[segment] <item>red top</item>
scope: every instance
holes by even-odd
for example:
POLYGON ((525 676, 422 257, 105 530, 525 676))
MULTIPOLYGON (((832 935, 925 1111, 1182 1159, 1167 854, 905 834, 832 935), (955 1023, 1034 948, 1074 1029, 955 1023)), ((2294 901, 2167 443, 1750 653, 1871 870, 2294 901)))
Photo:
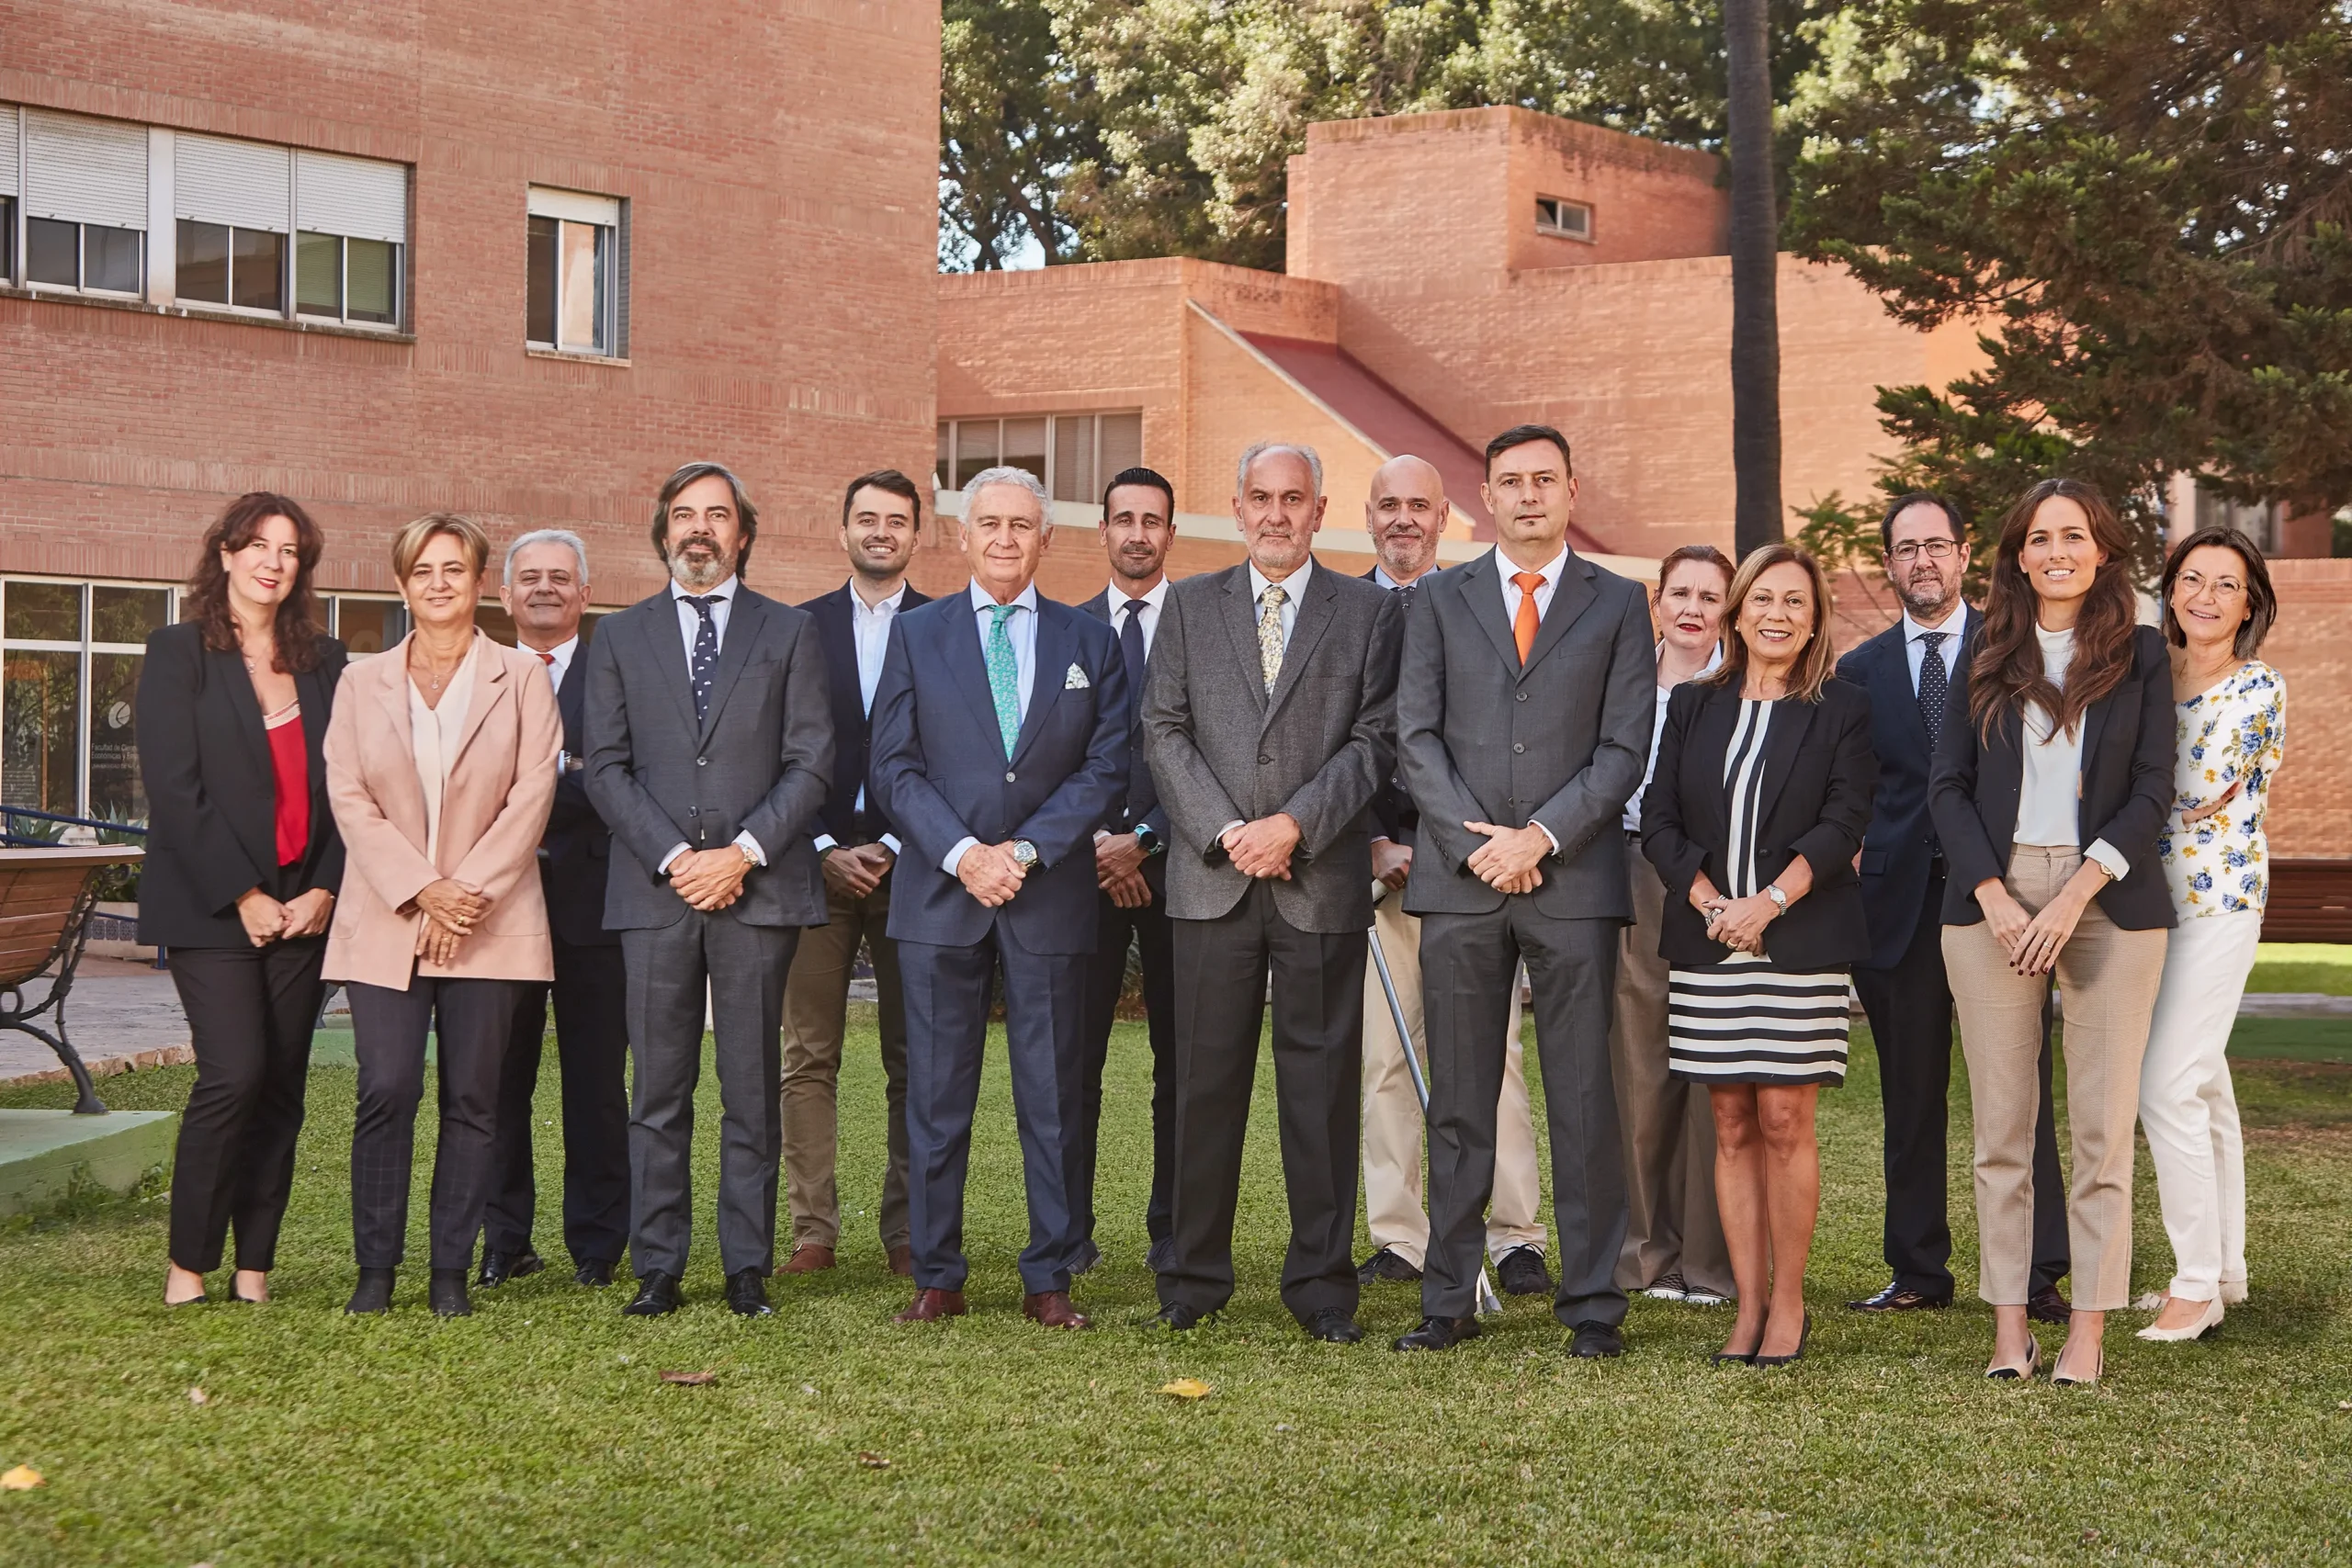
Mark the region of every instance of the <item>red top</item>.
POLYGON ((306 852, 311 829, 307 747, 299 702, 265 719, 270 750, 276 793, 275 828, 278 863, 283 866, 300 863, 306 852))

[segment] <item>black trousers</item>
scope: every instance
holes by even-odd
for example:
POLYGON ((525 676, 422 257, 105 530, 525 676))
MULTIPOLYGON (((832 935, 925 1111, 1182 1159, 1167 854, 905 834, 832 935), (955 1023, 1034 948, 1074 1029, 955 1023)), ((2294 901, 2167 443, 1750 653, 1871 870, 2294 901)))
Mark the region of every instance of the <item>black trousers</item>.
POLYGON ((618 945, 576 946, 558 936, 553 941, 554 983, 524 983, 506 1051, 499 1093, 492 1185, 485 1217, 486 1247, 509 1255, 531 1250, 536 1208, 532 1114, 550 1000, 554 1014, 560 1070, 564 1159, 562 1218, 565 1245, 575 1263, 618 1263, 628 1238, 630 1208, 628 1125, 626 973, 618 945))
MULTIPOLYGON (((1948 1105, 1953 1036, 1953 1005, 1942 954, 1940 912, 1946 880, 1938 874, 1929 877, 1912 942, 1894 968, 1854 967, 1852 976, 1870 1024, 1879 1060, 1884 1126, 1883 1166, 1886 1200, 1883 1250, 1894 1284, 1946 1300, 1955 1292, 1949 1262, 1952 1246, 1948 1218, 1948 1105)), ((2029 1288, 2036 1292, 2054 1286, 2070 1269, 2065 1185, 2061 1175, 2054 1122, 2050 1010, 2045 1006, 2034 1151, 2033 1265, 2029 1288)))
POLYGON ((355 1251, 360 1268, 395 1268, 403 1260, 412 1179, 414 1124, 422 1096, 427 1032, 434 1032, 438 1066, 439 1124, 429 1209, 429 1268, 458 1270, 470 1267, 489 1194, 501 1068, 524 982, 505 979, 428 977, 413 974, 407 990, 349 984, 359 1080, 351 1166, 355 1251))
POLYGON ((171 1193, 169 1243, 171 1261, 198 1273, 220 1267, 226 1235, 233 1224, 239 1269, 271 1269, 278 1232, 290 1192, 298 1137, 304 1118, 306 1081, 313 1028, 322 996, 323 938, 275 942, 265 948, 171 948, 167 960, 188 1024, 198 1073, 178 1131, 171 1193))
POLYGON ((1280 1285, 1283 1303, 1303 1325, 1327 1308, 1353 1314, 1360 1294, 1351 1253, 1356 1224, 1365 931, 1303 932, 1280 917, 1270 883, 1260 881, 1216 920, 1172 920, 1176 1003, 1174 1176, 1170 1265, 1158 1279, 1159 1300, 1206 1314, 1224 1305, 1235 1289, 1232 1247, 1244 1145, 1271 975, 1278 1130, 1292 1230, 1280 1285))
POLYGON ((1528 968, 1552 1164, 1558 1280, 1553 1312, 1563 1325, 1623 1323, 1629 1303, 1615 1277, 1630 1218, 1610 1045, 1621 922, 1601 919, 1560 919, 1542 914, 1524 896, 1509 896, 1499 909, 1482 914, 1429 913, 1422 917, 1420 954, 1429 1060, 1430 1232, 1422 1293, 1424 1314, 1451 1317, 1473 1315, 1493 1183, 1498 1111, 1506 1060, 1510 993, 1521 960, 1528 968))
POLYGON ((1158 888, 1152 903, 1140 908, 1121 908, 1106 894, 1100 897, 1099 945, 1089 968, 1080 1069, 1079 1128, 1073 1142, 1070 1190, 1080 1235, 1091 1240, 1097 1225, 1093 1200, 1101 1117, 1102 1077, 1130 944, 1139 946, 1143 991, 1153 1064, 1151 1185, 1145 1219, 1148 1238, 1156 1244, 1170 1235, 1171 1224, 1175 1108, 1174 1055, 1175 1003, 1171 921, 1158 888))

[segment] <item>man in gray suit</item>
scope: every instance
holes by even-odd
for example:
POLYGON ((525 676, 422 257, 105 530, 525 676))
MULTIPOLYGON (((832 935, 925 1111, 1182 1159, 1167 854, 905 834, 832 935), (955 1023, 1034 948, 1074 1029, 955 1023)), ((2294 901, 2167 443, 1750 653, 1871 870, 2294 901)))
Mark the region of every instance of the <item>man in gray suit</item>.
POLYGON ((1281 1281, 1283 1303, 1314 1338, 1344 1344, 1361 1339, 1353 1261, 1363 986, 1373 876, 1365 808, 1391 774, 1399 614, 1385 590, 1315 566, 1309 548, 1327 505, 1318 457, 1307 447, 1263 443, 1242 455, 1233 505, 1250 556, 1246 563, 1178 583, 1165 604, 1152 650, 1144 711, 1145 755, 1171 826, 1167 883, 1176 981, 1176 1102, 1171 1254, 1158 1278, 1162 1321, 1184 1330, 1228 1301, 1234 1287, 1232 1239, 1246 1125, 1271 970, 1280 1138, 1293 1232, 1281 1281))
POLYGON ((694 1106, 707 998, 723 1110, 718 1232, 729 1307, 741 1315, 768 1315, 763 1279, 773 1270, 781 1127, 777 1098, 783 987, 801 927, 825 924, 829 912, 811 829, 829 793, 834 739, 813 617, 745 589, 740 579, 756 535, 757 513, 736 477, 716 463, 688 463, 664 482, 654 508, 651 540, 673 577, 667 590, 603 620, 587 655, 586 789, 613 834, 604 924, 621 932, 635 1086, 629 1132, 634 1222, 630 1249, 641 1289, 624 1312, 649 1317, 677 1310, 691 1228, 690 1164, 694 1106))
POLYGON ((1553 1160, 1558 1279, 1554 1308, 1579 1358, 1622 1355, 1626 1297, 1613 1278, 1627 1224, 1627 1199, 1608 1047, 1619 927, 1632 918, 1621 814, 1645 772, 1656 697, 1651 621, 1641 587, 1577 558, 1566 540, 1577 491, 1566 438, 1547 426, 1509 429, 1487 445, 1485 498, 1497 527, 1497 550, 1425 581, 1409 612, 1396 701, 1403 779, 1421 815, 1405 908, 1422 918, 1421 955, 1430 1065, 1430 1226, 1420 1325, 1396 1343, 1399 1350, 1446 1348, 1477 1333, 1474 1295, 1494 1171, 1506 1020, 1521 959, 1530 973, 1553 1160))

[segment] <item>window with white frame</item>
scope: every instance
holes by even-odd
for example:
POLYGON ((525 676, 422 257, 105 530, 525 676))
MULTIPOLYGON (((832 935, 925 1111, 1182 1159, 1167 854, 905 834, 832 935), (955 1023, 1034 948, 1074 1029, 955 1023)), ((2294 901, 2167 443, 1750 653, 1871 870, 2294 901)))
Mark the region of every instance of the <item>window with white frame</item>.
POLYGON ((19 233, 11 279, 29 287, 137 297, 146 288, 150 140, 143 126, 35 108, 10 112, 4 129, 11 132, 13 221, 19 233))
POLYGON ((1057 502, 1099 504, 1102 487, 1116 473, 1142 463, 1140 412, 1124 412, 947 420, 939 423, 935 481, 941 489, 958 490, 989 467, 1008 466, 1024 468, 1040 478, 1057 502))
POLYGON ((619 198, 532 186, 527 192, 526 270, 526 344, 540 350, 612 357, 628 356, 628 204, 619 198))
POLYGON ((0 804, 118 822, 144 823, 148 807, 138 763, 136 694, 147 636, 175 618, 176 591, 159 585, 10 578, 0 583, 0 804))
POLYGON ((1536 229, 1539 233, 1589 243, 1593 242, 1593 209, 1589 204, 1554 197, 1539 196, 1536 199, 1536 229))

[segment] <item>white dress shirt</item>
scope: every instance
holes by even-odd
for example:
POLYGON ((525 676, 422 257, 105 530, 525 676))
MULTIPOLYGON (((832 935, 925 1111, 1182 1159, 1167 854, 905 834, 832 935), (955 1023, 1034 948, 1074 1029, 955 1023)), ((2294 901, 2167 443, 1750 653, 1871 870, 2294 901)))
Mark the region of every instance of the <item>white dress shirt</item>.
MULTIPOLYGON (((1534 592, 1539 622, 1546 615, 1571 553, 1565 544, 1558 554, 1538 570, 1543 580, 1534 592)), ((1497 547, 1494 557, 1500 584, 1507 624, 1515 627, 1521 591, 1511 579, 1522 570, 1497 547)))
POLYGON ((481 636, 478 631, 465 656, 448 680, 436 705, 428 706, 413 671, 409 680, 413 759, 426 810, 428 836, 425 855, 437 867, 438 839, 446 782, 459 750, 477 673, 481 636))
MULTIPOLYGON (((541 658, 553 688, 559 694, 570 666, 580 646, 580 637, 576 634, 550 650, 532 649, 526 644, 518 644, 523 649, 541 658)), ((558 760, 559 777, 569 772, 573 759, 569 750, 560 750, 558 760)))
MULTIPOLYGON (((2018 818, 2013 843, 2039 847, 2074 848, 2079 840, 2081 752, 2084 724, 2079 719, 2072 733, 2055 724, 2052 716, 2038 704, 2028 706, 2024 715, 2022 772, 2018 818)), ((2053 632, 2036 627, 2044 671, 2062 689, 2075 644, 2073 627, 2053 632)), ((2129 873, 2129 863, 2107 840, 2099 840, 2085 852, 2085 857, 2098 862, 2118 881, 2129 873)))
MULTIPOLYGON (((685 602, 689 597, 717 597, 709 608, 716 646, 722 650, 732 605, 741 587, 732 573, 706 595, 695 595, 673 579, 669 586, 678 620, 690 687, 693 680, 694 651, 700 632, 701 614, 695 606, 685 602)), ((752 864, 764 867, 767 863, 763 849, 747 829, 739 833, 733 842, 747 855, 752 864)), ((672 863, 692 846, 682 840, 662 857, 656 868, 657 875, 665 875, 672 863)))
MULTIPOLYGON (((1154 586, 1140 595, 1131 595, 1115 582, 1107 587, 1106 599, 1114 637, 1123 633, 1126 618, 1125 605, 1131 598, 1140 598, 1147 606, 1138 615, 1145 651, 1148 656, 1171 584, 1164 574, 1154 586)), ((1133 696, 1139 705, 1141 694, 1136 692, 1133 696)))
MULTIPOLYGON (((1011 602, 1016 611, 1006 619, 1006 630, 1015 656, 1018 712, 1023 721, 1029 709, 1035 678, 1036 622, 1039 600, 1033 581, 1011 602)), ((987 649, 996 619, 993 611, 999 602, 975 580, 967 590, 975 613, 982 667, 986 667, 987 649)), ((956 875, 965 852, 979 841, 969 834, 956 842, 943 859, 943 869, 952 876, 956 875)))
MULTIPOLYGON (((869 606, 853 581, 849 586, 854 647, 857 666, 863 712, 869 716, 887 649, 888 631, 904 601, 906 585, 902 577, 897 590, 869 606)), ((820 832, 813 844, 820 854, 838 845, 832 834, 820 832)), ((895 857, 902 847, 895 835, 885 833, 879 840, 895 857)), ((865 785, 861 780, 855 799, 855 810, 864 811, 866 796, 865 785)))
POLYGON ((1948 678, 1956 672, 1956 655, 1965 623, 1968 605, 1962 600, 1940 626, 1928 626, 1917 622, 1905 610, 1902 620, 1910 682, 1915 697, 1918 693, 1926 646, 1919 640, 1923 634, 1940 632, 1947 635, 1938 648, 1945 663, 1948 678))
MULTIPOLYGON (((1311 554, 1297 570, 1281 582, 1285 595, 1281 610, 1281 634, 1285 653, 1296 622, 1299 603, 1306 591, 1315 567, 1311 554)), ((1248 568, 1253 610, 1253 623, 1262 619, 1265 591, 1272 583, 1252 561, 1248 568)))
MULTIPOLYGON (((1656 689, 1653 731, 1643 781, 1627 803, 1622 825, 1627 832, 1639 832, 1643 800, 1655 772, 1659 745, 1673 688, 1660 683, 1656 689)), ((1711 652, 1708 661, 1695 679, 1713 673, 1723 664, 1723 647, 1720 640, 1711 652)), ((1661 641, 1653 652, 1663 651, 1661 641)))

